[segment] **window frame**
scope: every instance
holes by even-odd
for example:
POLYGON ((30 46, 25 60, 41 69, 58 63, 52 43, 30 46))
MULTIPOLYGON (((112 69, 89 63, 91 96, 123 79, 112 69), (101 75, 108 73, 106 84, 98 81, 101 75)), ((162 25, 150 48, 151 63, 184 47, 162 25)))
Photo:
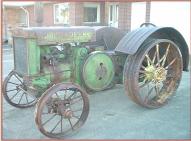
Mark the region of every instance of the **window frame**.
MULTIPOLYGON (((69 3, 68 2, 66 3, 61 3, 53 4, 53 16, 54 24, 64 24, 68 25, 69 24, 69 20, 68 23, 56 22, 56 16, 55 12, 57 4, 58 5, 68 5, 68 9, 69 9, 69 3)), ((68 12, 69 12, 70 11, 68 11, 68 12)))
POLYGON ((20 12, 19 10, 19 20, 18 24, 21 26, 27 26, 28 23, 27 18, 27 13, 26 15, 25 11, 21 10, 20 12), (21 19, 24 18, 24 22, 20 22, 23 20, 21 19), (21 13, 22 13, 22 14, 21 15, 21 13), (23 16, 24 16, 25 17, 23 17, 23 16))
POLYGON ((89 2, 88 3, 84 3, 83 8, 87 8, 85 7, 90 8, 97 8, 97 21, 95 22, 85 22, 83 18, 83 22, 88 24, 95 23, 100 23, 101 19, 100 21, 101 15, 100 16, 101 11, 100 13, 100 6, 101 8, 100 3, 94 3, 90 2, 92 3, 89 2))

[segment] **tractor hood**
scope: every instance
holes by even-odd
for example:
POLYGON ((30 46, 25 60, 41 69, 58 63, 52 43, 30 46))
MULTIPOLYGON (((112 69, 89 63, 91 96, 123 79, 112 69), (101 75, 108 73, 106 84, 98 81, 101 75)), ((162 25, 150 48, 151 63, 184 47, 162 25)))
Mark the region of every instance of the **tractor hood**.
POLYGON ((70 27, 37 27, 21 28, 15 29, 13 32, 13 36, 16 37, 32 38, 36 38, 39 45, 47 45, 60 43, 75 42, 91 42, 96 41, 96 34, 98 30, 106 28, 110 28, 109 27, 99 26, 94 27, 82 26, 72 26, 70 27))

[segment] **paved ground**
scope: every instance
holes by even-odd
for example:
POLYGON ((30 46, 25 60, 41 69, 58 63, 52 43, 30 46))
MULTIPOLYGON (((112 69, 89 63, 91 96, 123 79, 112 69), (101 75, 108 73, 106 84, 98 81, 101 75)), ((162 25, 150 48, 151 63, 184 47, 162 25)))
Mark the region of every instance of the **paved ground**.
MULTIPOLYGON (((98 92, 93 95, 89 95, 90 105, 90 113, 88 119, 83 127, 79 131, 79 132, 66 138, 73 139, 189 139, 190 137, 190 81, 189 83, 190 77, 189 72, 184 72, 182 80, 179 88, 178 89, 177 93, 169 103, 168 105, 159 109, 151 110, 146 109, 139 106, 135 104, 124 94, 124 90, 122 85, 118 85, 113 89, 102 92, 98 92)), ((42 139, 47 138, 39 132, 35 124, 34 119, 34 107, 27 109, 18 109, 13 107, 9 105, 3 99, 3 138, 10 139, 42 139)), ((5 77, 13 67, 13 59, 11 51, 5 50, 3 55, 3 77, 5 77)))

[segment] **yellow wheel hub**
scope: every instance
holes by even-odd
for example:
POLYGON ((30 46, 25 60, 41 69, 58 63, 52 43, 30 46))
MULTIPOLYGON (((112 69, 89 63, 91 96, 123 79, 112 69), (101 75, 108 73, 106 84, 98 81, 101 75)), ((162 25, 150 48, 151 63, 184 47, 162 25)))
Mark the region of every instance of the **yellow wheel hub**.
POLYGON ((154 81, 152 82, 158 83, 165 80, 166 78, 166 72, 165 68, 161 67, 157 67, 157 69, 155 66, 151 65, 149 67, 148 65, 145 69, 145 79, 149 81, 154 81))

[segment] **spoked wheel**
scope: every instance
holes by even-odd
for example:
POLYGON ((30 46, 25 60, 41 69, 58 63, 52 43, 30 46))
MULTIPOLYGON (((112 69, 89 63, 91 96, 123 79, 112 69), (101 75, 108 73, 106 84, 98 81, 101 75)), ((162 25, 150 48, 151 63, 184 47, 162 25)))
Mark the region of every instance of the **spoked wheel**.
POLYGON ((61 138, 75 131, 81 127, 85 122, 88 116, 89 112, 89 103, 87 95, 85 91, 80 88, 80 86, 70 83, 61 83, 53 86, 47 90, 39 100, 37 105, 36 108, 35 120, 38 127, 41 132, 45 135, 49 137, 56 138, 61 138))
POLYGON ((124 83, 126 92, 132 99, 132 100, 138 104, 148 108, 158 108, 162 106, 167 103, 168 99, 174 94, 179 85, 181 79, 183 66, 182 65, 182 57, 178 47, 175 43, 169 40, 163 39, 159 39, 148 43, 140 48, 135 55, 128 57, 126 62, 126 66, 124 72, 124 83))
POLYGON ((15 71, 11 71, 7 77, 5 79, 3 86, 3 94, 6 101, 13 106, 17 107, 18 108, 25 108, 30 107, 36 104, 37 100, 35 96, 33 96, 27 92, 27 88, 23 80, 23 78, 18 75, 15 71))

